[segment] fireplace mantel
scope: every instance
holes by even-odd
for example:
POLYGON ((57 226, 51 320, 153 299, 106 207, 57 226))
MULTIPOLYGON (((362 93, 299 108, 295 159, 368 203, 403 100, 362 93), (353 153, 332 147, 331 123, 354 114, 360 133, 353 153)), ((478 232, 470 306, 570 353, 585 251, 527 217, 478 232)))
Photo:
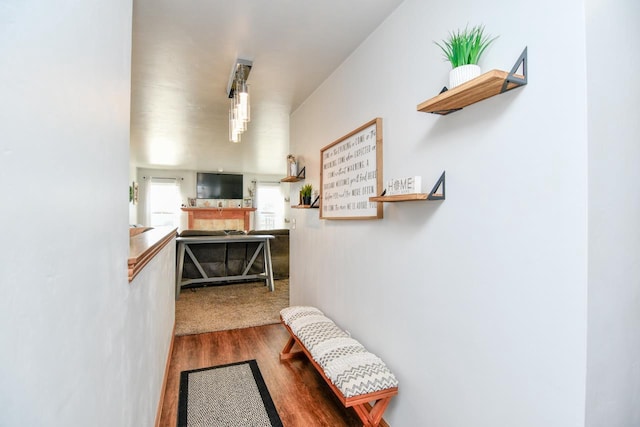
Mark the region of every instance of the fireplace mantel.
POLYGON ((218 208, 214 207, 204 208, 198 208, 186 207, 181 210, 188 213, 188 229, 224 230, 227 229, 238 229, 237 224, 241 224, 244 231, 249 231, 250 227, 250 217, 252 212, 256 211, 256 208, 218 208))

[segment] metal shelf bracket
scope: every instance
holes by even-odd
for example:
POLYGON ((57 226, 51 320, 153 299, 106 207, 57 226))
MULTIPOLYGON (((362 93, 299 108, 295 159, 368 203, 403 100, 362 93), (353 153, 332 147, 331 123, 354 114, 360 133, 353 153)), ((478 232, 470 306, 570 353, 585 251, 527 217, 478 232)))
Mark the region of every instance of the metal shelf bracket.
POLYGON ((446 195, 445 190, 445 170, 442 174, 429 194, 426 200, 445 200, 446 195), (441 191, 438 190, 441 189, 441 191))
POLYGON ((306 167, 307 166, 303 167, 302 168, 298 173, 296 176, 299 179, 305 179, 306 177, 306 167))
POLYGON ((501 93, 511 90, 520 86, 526 85, 528 83, 527 72, 527 47, 525 47, 523 51, 515 63, 506 79, 505 80, 502 87, 501 93), (515 72, 522 67, 522 72, 523 78, 516 77, 515 72), (515 84, 515 86, 508 88, 509 83, 515 84))

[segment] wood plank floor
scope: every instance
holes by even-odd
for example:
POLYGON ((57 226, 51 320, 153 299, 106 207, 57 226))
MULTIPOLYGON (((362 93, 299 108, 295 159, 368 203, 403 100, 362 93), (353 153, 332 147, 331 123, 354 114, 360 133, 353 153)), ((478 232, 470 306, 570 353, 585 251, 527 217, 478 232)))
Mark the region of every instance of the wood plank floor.
POLYGON ((306 358, 298 358, 283 362, 279 361, 279 354, 288 338, 288 333, 281 324, 271 325, 202 334, 175 337, 160 424, 163 427, 176 427, 180 371, 207 367, 252 359, 256 359, 275 405, 285 427, 296 427, 329 426, 333 427, 352 426, 363 426, 352 409, 345 409, 306 358))

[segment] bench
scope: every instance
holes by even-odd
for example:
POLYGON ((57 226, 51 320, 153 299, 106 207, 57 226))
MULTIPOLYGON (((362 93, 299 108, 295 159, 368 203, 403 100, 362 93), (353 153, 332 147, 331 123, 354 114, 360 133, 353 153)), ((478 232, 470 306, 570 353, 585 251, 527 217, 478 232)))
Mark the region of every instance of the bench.
POLYGON ((305 306, 293 306, 281 310, 280 315, 282 323, 288 331, 290 336, 280 355, 281 362, 302 354, 306 356, 344 406, 353 408, 365 427, 378 427, 382 421, 382 417, 392 397, 398 394, 398 381, 381 359, 369 352, 359 343, 316 308, 305 306), (302 351, 291 351, 296 342, 302 351))

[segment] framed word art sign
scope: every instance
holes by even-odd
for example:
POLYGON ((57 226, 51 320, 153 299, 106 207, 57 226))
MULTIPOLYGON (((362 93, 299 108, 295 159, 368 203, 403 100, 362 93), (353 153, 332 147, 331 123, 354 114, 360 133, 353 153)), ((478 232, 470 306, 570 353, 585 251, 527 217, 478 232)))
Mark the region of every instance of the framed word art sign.
POLYGON ((320 218, 325 219, 380 219, 383 215, 383 208, 382 203, 370 202, 368 198, 382 193, 382 118, 376 118, 334 142, 321 149, 320 218))

